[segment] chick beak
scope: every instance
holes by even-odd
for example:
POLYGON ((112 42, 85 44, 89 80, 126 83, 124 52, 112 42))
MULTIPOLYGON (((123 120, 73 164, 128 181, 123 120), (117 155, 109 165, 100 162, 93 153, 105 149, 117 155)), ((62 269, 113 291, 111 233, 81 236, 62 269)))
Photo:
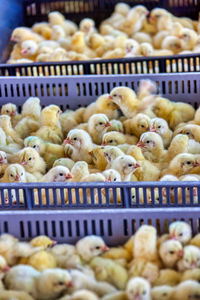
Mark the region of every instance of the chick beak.
POLYGON ((74 287, 74 283, 71 281, 66 283, 67 287, 74 287))
POLYGON ((141 298, 139 294, 140 293, 136 293, 134 299, 135 300, 141 300, 141 298))
POLYGON ((2 270, 2 272, 8 272, 10 270, 9 266, 5 266, 2 270))
POLYGON ((183 250, 179 250, 181 251, 178 251, 178 255, 179 257, 183 257, 184 253, 183 250))
MULTIPOLYGON (((105 142, 100 145, 102 146, 106 146, 106 143, 105 142)), ((106 154, 104 153, 105 158, 106 156, 106 154)))
POLYGON ((66 179, 71 179, 72 178, 72 174, 70 173, 69 172, 66 176, 66 179))
POLYGON ((196 167, 200 166, 200 164, 197 160, 196 162, 195 160, 194 167, 196 167))
POLYGON ((108 97, 109 100, 112 100, 113 98, 110 94, 108 97))
POLYGON ((52 240, 52 246, 58 245, 57 244, 58 242, 54 240, 52 240))
POLYGON ((150 22, 154 21, 154 16, 149 15, 149 20, 150 22))
POLYGON ((191 266, 192 268, 196 268, 196 262, 194 261, 192 261, 191 266))
POLYGON ((171 239, 176 240, 176 237, 174 232, 173 234, 172 232, 171 239))
POLYGON ((70 138, 66 138, 64 141, 65 144, 72 144, 72 142, 70 138))
POLYGON ((27 54, 29 52, 25 49, 22 49, 21 53, 23 54, 27 54))
POLYGON ((11 114, 11 116, 15 116, 16 115, 15 111, 12 111, 11 114))
POLYGON ((181 35, 179 35, 178 38, 181 39, 184 37, 181 35))
POLYGON ((148 10, 145 14, 146 17, 149 16, 150 12, 148 10))
POLYGON ((59 110, 59 115, 60 115, 64 112, 62 110, 59 110))
POLYGON ((16 41, 14 37, 12 37, 11 36, 10 41, 15 42, 16 41))
POLYGON ((0 164, 3 164, 4 162, 4 160, 1 156, 0 160, 0 164))
POLYGON ((134 165, 135 169, 138 168, 142 167, 137 163, 134 165))
POLYGON ((137 147, 143 148, 145 146, 143 142, 141 141, 139 141, 137 145, 137 147))
POLYGON ((105 125, 106 128, 111 126, 111 123, 109 122, 108 121, 105 125))
POLYGON ((105 245, 105 246, 102 247, 102 251, 104 251, 105 252, 109 250, 110 248, 105 245))
POLYGON ((156 128, 154 126, 151 128, 150 129, 151 132, 156 132, 156 128))
POLYGON ((106 182, 111 182, 111 176, 109 176, 107 180, 106 178, 106 182))
POLYGON ((25 161, 23 161, 21 162, 22 166, 28 165, 27 164, 27 162, 25 161))
POLYGON ((15 181, 20 181, 20 177, 21 176, 17 175, 16 174, 15 181))

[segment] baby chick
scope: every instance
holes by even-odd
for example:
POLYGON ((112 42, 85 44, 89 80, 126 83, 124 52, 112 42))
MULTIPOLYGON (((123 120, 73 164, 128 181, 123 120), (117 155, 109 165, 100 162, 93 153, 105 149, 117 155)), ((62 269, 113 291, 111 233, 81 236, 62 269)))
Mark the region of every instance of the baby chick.
POLYGON ((15 126, 18 121, 19 121, 21 117, 17 112, 17 108, 15 104, 11 103, 6 103, 8 104, 3 105, 1 109, 1 113, 2 115, 6 115, 10 116, 11 120, 12 126, 15 126))
POLYGON ((68 168, 70 170, 72 169, 75 163, 74 162, 74 161, 68 158, 61 158, 59 159, 58 159, 54 162, 53 167, 59 166, 63 166, 68 168))
POLYGON ((111 164, 112 168, 119 172, 121 176, 122 181, 130 181, 131 176, 136 170, 136 169, 140 167, 140 166, 135 159, 131 156, 127 155, 122 155, 124 156, 118 156, 111 164))
POLYGON ((174 268, 177 262, 183 255, 183 249, 182 245, 179 241, 175 240, 167 240, 167 241, 162 243, 159 250, 159 254, 161 258, 163 263, 164 263, 165 267, 170 268, 174 268))
POLYGON ((172 294, 173 290, 174 292, 174 288, 170 286, 164 285, 160 286, 154 287, 151 289, 151 294, 152 300, 158 300, 162 299, 165 300, 169 300, 173 298, 171 298, 172 294))
POLYGON ((111 131, 104 134, 102 140, 102 145, 107 146, 105 145, 115 146, 125 144, 136 145, 137 141, 138 143, 138 138, 134 136, 130 135, 126 135, 122 133, 114 131, 111 131))
POLYGON ((34 298, 27 293, 22 291, 10 291, 2 290, 4 291, 0 291, 0 299, 3 300, 11 300, 9 299, 18 300, 34 300, 34 298))
POLYGON ((156 229, 152 226, 144 225, 140 227, 140 228, 136 233, 134 237, 134 239, 133 254, 134 258, 140 258, 148 260, 152 260, 156 258, 157 256, 157 244, 156 246, 157 238, 157 234, 156 229), (145 244, 144 242, 145 240, 145 244), (147 246, 148 244, 148 248, 147 246))
POLYGON ((11 164, 6 168, 5 173, 2 179, 1 178, 1 182, 26 182, 26 173, 23 167, 24 166, 22 166, 18 164, 11 164))
POLYGON ((200 296, 200 284, 197 282, 193 280, 187 280, 181 283, 177 286, 172 294, 172 299, 175 300, 180 300, 178 299, 187 300, 194 300, 199 298, 200 296))
POLYGON ((191 228, 191 226, 185 222, 181 221, 177 221, 172 223, 171 223, 169 227, 169 232, 170 238, 177 240, 180 242, 184 245, 188 243, 191 239, 192 235, 191 228))
POLYGON ((61 166, 58 166, 54 167, 50 170, 42 177, 40 181, 43 182, 64 182, 71 178, 72 178, 72 176, 68 168, 61 166))
POLYGON ((200 264, 200 250, 198 247, 191 245, 187 245, 189 246, 185 246, 183 250, 183 259, 178 262, 178 267, 179 271, 186 271, 184 270, 199 268, 200 264))
POLYGON ((125 128, 125 133, 134 135, 135 136, 138 138, 145 132, 149 131, 150 129, 150 119, 147 115, 140 113, 134 117, 123 122, 124 130, 125 128))
POLYGON ((102 138, 104 134, 111 125, 107 116, 103 114, 93 114, 95 115, 91 116, 88 122, 88 128, 90 135, 92 138, 93 142, 97 144, 101 144, 102 140, 102 138))
POLYGON ((128 300, 135 300, 139 299, 144 300, 150 300, 151 298, 151 289, 150 285, 148 281, 140 277, 136 277, 129 280, 129 281, 126 288, 126 293, 128 300))
POLYGON ((4 131, 6 134, 7 138, 10 138, 12 142, 16 143, 22 146, 23 145, 23 141, 18 134, 12 127, 11 122, 11 118, 7 115, 1 115, 0 118, 0 126, 4 131))
POLYGON ((72 168, 71 172, 72 176, 72 181, 74 182, 78 182, 82 180, 82 179, 90 174, 89 170, 88 165, 85 161, 80 161, 76 162, 72 168))
POLYGON ((193 139, 197 142, 200 142, 200 127, 198 125, 192 124, 187 124, 185 125, 179 129, 179 128, 173 133, 176 134, 183 134, 187 135, 189 139, 193 139))
POLYGON ((168 147, 170 143, 172 138, 172 134, 173 134, 171 130, 169 129, 168 124, 164 119, 158 118, 153 118, 155 119, 151 119, 150 126, 150 130, 151 132, 155 132, 159 134, 162 138, 163 139, 164 147, 166 148, 168 147))
POLYGON ((90 262, 92 258, 93 258, 100 255, 106 251, 110 250, 109 249, 106 245, 102 238, 97 236, 88 236, 79 240, 76 244, 76 249, 81 258, 86 262, 90 262))
POLYGON ((34 32, 30 29, 25 27, 19 27, 13 30, 11 37, 11 41, 18 42, 16 43, 21 43, 26 40, 32 40, 38 43, 43 41, 43 38, 38 34, 34 32))
POLYGON ((86 163, 91 163, 92 161, 91 155, 88 153, 92 150, 93 146, 92 141, 90 136, 86 131, 79 129, 72 129, 68 134, 66 139, 65 140, 65 145, 64 150, 66 155, 70 157, 72 160, 77 161, 82 160, 88 162, 86 163))

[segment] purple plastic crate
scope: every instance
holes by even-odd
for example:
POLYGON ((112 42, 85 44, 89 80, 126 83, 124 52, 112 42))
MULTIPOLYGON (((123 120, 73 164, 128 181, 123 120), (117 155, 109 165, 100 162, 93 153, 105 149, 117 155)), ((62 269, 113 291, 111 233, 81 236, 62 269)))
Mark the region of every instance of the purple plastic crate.
POLYGON ((112 209, 108 210, 102 210, 69 211, 57 210, 56 212, 46 211, 29 211, 28 213, 24 211, 0 212, 0 233, 9 233, 23 240, 29 240, 36 236, 45 234, 61 243, 62 242, 74 243, 82 237, 93 234, 101 236, 110 246, 115 246, 126 242, 130 236, 134 234, 139 227, 143 224, 147 224, 155 226, 157 229, 159 234, 167 233, 169 224, 176 220, 182 220, 188 222, 192 228, 193 234, 200 232, 200 208, 166 208, 168 209, 159 208, 141 209, 122 209, 116 210, 112 209))
MULTIPOLYGON (((114 5, 121 1, 117 0, 70 0, 66 1, 56 0, 11 0, 9 1, 0 1, 0 36, 1 34, 0 51, 0 76, 44 76, 55 75, 59 76, 64 75, 90 75, 101 74, 105 75, 110 74, 126 74, 159 73, 190 72, 196 72, 200 71, 200 54, 165 57, 157 57, 145 58, 147 57, 107 60, 58 62, 25 64, 21 65, 13 65, 5 64, 9 57, 13 45, 9 41, 13 29, 19 26, 31 26, 37 22, 48 20, 48 13, 55 10, 62 12, 66 18, 79 23, 82 18, 89 17, 95 19, 97 26, 104 19, 110 16, 113 11, 114 5)), ((163 7, 179 17, 186 17, 198 19, 198 14, 200 10, 200 2, 196 0, 185 1, 181 0, 125 0, 131 7, 140 4, 144 5, 150 10, 156 7, 163 7)))
MULTIPOLYGON (((190 207, 198 207, 200 203, 200 182, 121 182, 119 183, 55 183, 9 184, 5 183, 0 185, 0 208, 5 210, 14 209, 22 210, 26 209, 31 210, 37 210, 46 209, 51 210, 60 209, 64 209, 111 208, 123 208, 190 207), (182 200, 178 199, 178 188, 182 189, 182 200), (196 186, 197 190, 197 198, 194 199, 193 190, 196 186), (121 200, 117 202, 117 193, 120 189, 121 200), (147 196, 147 189, 151 191, 151 202, 147 196), (9 203, 5 202, 4 194, 8 194, 9 203), (12 199, 13 193, 16 200, 16 204, 12 204, 12 199), (42 194, 46 197, 45 203, 42 202, 42 194), (166 189, 166 197, 163 196, 163 189, 166 189), (64 203, 67 194, 68 204, 64 203), (20 198, 24 200, 24 203, 20 203, 20 198), (174 188, 172 192, 169 188, 174 188), (174 198, 173 204, 171 196, 174 198), (37 198, 37 204, 34 202, 37 198)), ((41 100, 41 105, 57 104, 64 110, 67 108, 75 109, 89 104, 102 94, 107 93, 115 86, 128 86, 136 90, 141 79, 151 79, 157 83, 158 89, 163 96, 175 101, 190 102, 193 106, 197 108, 199 104, 200 90, 200 73, 190 73, 192 74, 175 74, 147 75, 99 76, 95 76, 81 77, 77 76, 67 77, 54 77, 32 78, 28 77, 20 78, 0 78, 0 104, 11 102, 16 104, 20 109, 25 100, 30 96, 38 96, 41 100)))

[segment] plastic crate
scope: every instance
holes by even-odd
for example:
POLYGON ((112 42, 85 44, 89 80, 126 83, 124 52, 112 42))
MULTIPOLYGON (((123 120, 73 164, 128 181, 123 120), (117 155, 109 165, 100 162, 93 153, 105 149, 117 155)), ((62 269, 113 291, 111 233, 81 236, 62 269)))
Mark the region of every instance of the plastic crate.
POLYGON ((193 234, 200 232, 200 208, 175 208, 161 209, 157 208, 149 209, 141 209, 100 210, 68 211, 59 210, 55 212, 39 211, 22 212, 16 211, 8 212, 0 212, 0 233, 9 233, 23 240, 29 240, 38 235, 45 234, 61 243, 74 243, 82 237, 93 234, 101 236, 109 246, 117 246, 127 241, 130 236, 134 234, 139 227, 143 224, 147 224, 155 226, 159 234, 167 233, 169 224, 176 220, 182 220, 188 222, 192 228, 193 234))
MULTIPOLYGON (((55 0, 13 0, 9 1, 0 1, 0 36, 1 34, 0 51, 0 76, 47 76, 52 75, 56 76, 67 75, 124 74, 156 73, 195 72, 200 71, 200 54, 166 57, 132 58, 108 60, 99 60, 76 62, 72 61, 68 62, 34 63, 32 64, 14 65, 4 64, 9 57, 12 46, 9 42, 10 36, 13 29, 18 26, 31 26, 35 23, 43 20, 47 20, 47 16, 50 11, 57 10, 61 11, 67 18, 79 23, 81 19, 87 16, 95 19, 97 25, 112 13, 114 5, 121 1, 113 0, 74 0, 63 1, 55 0)), ((183 16, 197 19, 200 8, 200 2, 196 0, 127 0, 123 2, 129 3, 132 6, 139 4, 143 4, 150 10, 156 7, 162 7, 167 9, 177 16, 183 16)))
MULTIPOLYGON (((0 208, 5 210, 14 209, 21 209, 38 210, 46 208, 54 210, 60 208, 64 209, 109 208, 119 208, 178 207, 176 206, 185 207, 189 206, 198 207, 200 203, 200 183, 198 182, 136 182, 122 182, 118 183, 62 183, 12 184, 0 184, 0 208), (194 199, 193 192, 193 187, 197 187, 198 193, 197 199, 194 199), (151 201, 148 201, 147 194, 147 189, 151 189, 151 201), (178 199, 178 188, 182 188, 182 199, 178 199), (13 191, 16 198, 16 204, 12 204, 12 195, 13 191), (42 203, 42 192, 46 197, 45 203, 42 203), (9 203, 6 203, 4 195, 8 194, 9 203), (162 194, 162 189, 166 189, 166 199, 162 194), (117 193, 121 194, 121 200, 117 202, 117 193), (65 192, 67 193, 68 203, 65 205, 65 192), (24 203, 20 204, 20 196, 24 199, 24 203), (174 188, 173 192, 169 190, 172 186, 174 188), (38 204, 34 203, 37 198, 38 204), (160 202, 156 201, 158 196, 160 202)), ((96 99, 99 95, 110 92, 113 87, 118 86, 128 86, 136 90, 141 79, 147 78, 157 82, 158 89, 163 96, 175 101, 190 102, 196 109, 199 105, 200 89, 200 73, 192 73, 190 74, 177 74, 165 75, 167 74, 142 76, 143 75, 103 76, 90 76, 82 77, 78 76, 66 77, 54 77, 32 78, 28 77, 20 78, 0 78, 0 105, 10 102, 15 103, 20 109, 25 100, 31 96, 38 96, 41 100, 41 105, 48 105, 54 103, 60 106, 63 111, 67 108, 75 109, 81 106, 86 106, 96 99)))

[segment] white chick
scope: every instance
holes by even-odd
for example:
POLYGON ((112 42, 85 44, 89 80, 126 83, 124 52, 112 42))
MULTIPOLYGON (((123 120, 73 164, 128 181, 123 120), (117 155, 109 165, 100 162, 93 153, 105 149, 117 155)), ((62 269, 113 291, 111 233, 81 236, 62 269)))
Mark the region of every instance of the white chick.
POLYGON ((59 244, 57 245, 56 245, 49 250, 52 253, 56 260, 57 267, 66 269, 73 268, 78 268, 80 269, 82 265, 81 262, 81 260, 78 254, 76 254, 76 251, 75 246, 74 246, 67 244, 59 244))
POLYGON ((88 236, 81 239, 76 243, 76 249, 81 258, 86 262, 88 262, 93 258, 100 255, 106 251, 110 250, 109 249, 101 237, 95 236, 91 235, 93 236, 88 236))
POLYGON ((167 36, 162 42, 162 46, 161 44, 162 49, 164 49, 171 50, 174 54, 178 54, 181 50, 181 42, 179 38, 174 36, 167 36))
POLYGON ((177 221, 170 224, 169 229, 170 238, 177 240, 183 244, 184 245, 188 243, 191 239, 192 237, 192 233, 191 226, 185 222, 181 221, 177 221))
POLYGON ((102 142, 102 138, 104 134, 111 125, 107 116, 103 114, 93 114, 95 115, 91 116, 88 122, 88 128, 90 135, 92 138, 93 142, 97 144, 101 144, 102 142))
POLYGON ((139 53, 140 48, 139 43, 135 40, 131 39, 127 39, 124 44, 125 52, 125 57, 133 57, 138 55, 139 53))
POLYGON ((89 171, 88 164, 84 161, 80 161, 76 162, 74 166, 73 166, 71 171, 72 177, 73 179, 71 180, 77 182, 79 181, 90 174, 89 171))
POLYGON ((7 164, 7 156, 5 152, 4 151, 0 151, 0 166, 3 165, 7 164))
POLYGON ((130 280, 129 281, 126 288, 126 293, 128 300, 151 300, 151 289, 150 285, 148 281, 144 279, 139 277, 135 277, 130 280))
POLYGON ((189 246, 185 246, 183 250, 183 258, 182 260, 178 262, 178 267, 179 271, 183 271, 191 269, 199 268, 200 266, 200 251, 199 247, 191 245, 187 245, 189 246))
POLYGON ((78 161, 82 160, 87 162, 88 163, 92 163, 92 159, 89 153, 92 150, 93 146, 92 141, 90 136, 86 131, 79 129, 73 129, 68 133, 67 137, 64 142, 65 142, 65 146, 64 151, 65 149, 65 154, 74 160, 74 161, 78 161))
POLYGON ((65 182, 69 179, 73 177, 72 176, 68 168, 61 166, 58 166, 54 167, 50 170, 49 170, 47 174, 46 174, 42 177, 41 182, 65 182))
POLYGON ((182 245, 179 241, 173 240, 167 240, 161 244, 159 251, 159 254, 165 266, 166 267, 170 268, 174 268, 177 262, 183 255, 183 249, 182 245))
POLYGON ((121 181, 121 176, 119 172, 113 169, 109 169, 105 171, 104 170, 103 174, 105 177, 107 182, 117 182, 121 181))
POLYGON ((122 181, 130 181, 131 177, 131 176, 136 170, 136 169, 140 167, 140 166, 132 156, 127 155, 123 155, 116 158, 111 164, 112 168, 116 170, 120 173, 122 181))

